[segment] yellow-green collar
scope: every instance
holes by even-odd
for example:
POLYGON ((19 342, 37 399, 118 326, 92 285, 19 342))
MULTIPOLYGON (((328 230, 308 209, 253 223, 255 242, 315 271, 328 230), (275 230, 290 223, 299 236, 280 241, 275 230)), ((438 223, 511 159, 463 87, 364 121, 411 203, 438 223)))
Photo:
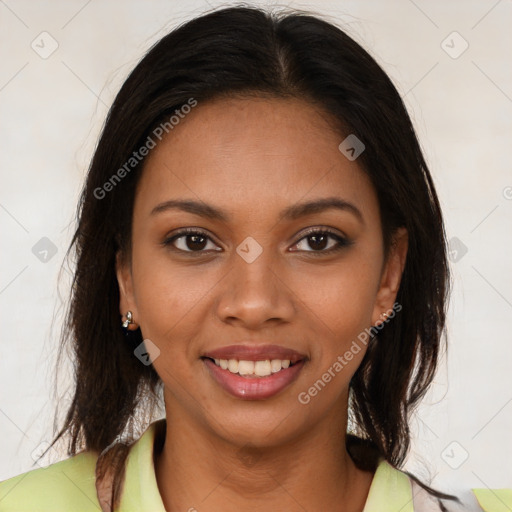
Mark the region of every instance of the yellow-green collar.
MULTIPOLYGON (((98 454, 93 452, 83 452, 74 456, 46 467, 35 469, 0 482, 0 510, 8 512, 22 511, 27 512, 68 512, 73 509, 83 512, 100 512, 95 483, 95 467, 98 454)), ((142 510, 150 512, 166 512, 158 489, 153 458, 153 453, 157 433, 163 431, 165 417, 152 423, 138 440, 131 445, 126 462, 126 475, 121 494, 120 512, 138 512, 142 510)), ((381 458, 375 472, 363 512, 413 512, 413 490, 417 499, 418 493, 407 474, 397 469, 381 458)), ((473 489, 474 495, 485 512, 512 512, 512 489, 473 489)))
MULTIPOLYGON (((153 512, 166 512, 160 495, 156 479, 153 458, 153 449, 157 424, 166 421, 163 418, 151 424, 141 437, 133 444, 127 459, 126 476, 121 501, 121 510, 124 512, 140 510, 140 506, 144 503, 144 509, 153 512)), ((394 468, 385 460, 381 459, 374 475, 365 507, 363 512, 413 512, 412 493, 409 477, 405 474, 394 468)))

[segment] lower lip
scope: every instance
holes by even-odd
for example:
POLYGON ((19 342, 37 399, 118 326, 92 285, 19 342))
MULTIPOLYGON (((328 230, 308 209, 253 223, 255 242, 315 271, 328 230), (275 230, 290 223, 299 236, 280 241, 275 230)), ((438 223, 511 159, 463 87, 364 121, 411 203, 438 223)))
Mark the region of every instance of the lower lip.
POLYGON ((304 364, 304 360, 298 362, 294 365, 266 377, 243 377, 239 375, 223 369, 209 359, 203 359, 210 373, 220 386, 234 397, 247 400, 261 400, 269 398, 279 393, 293 381, 296 379, 304 364))

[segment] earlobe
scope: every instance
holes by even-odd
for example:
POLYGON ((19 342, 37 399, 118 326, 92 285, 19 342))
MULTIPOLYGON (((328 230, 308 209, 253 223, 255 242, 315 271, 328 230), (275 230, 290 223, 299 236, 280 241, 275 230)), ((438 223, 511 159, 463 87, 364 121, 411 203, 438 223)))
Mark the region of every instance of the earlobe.
POLYGON ((394 234, 392 242, 389 249, 389 253, 384 267, 372 317, 372 325, 379 324, 386 320, 393 308, 400 285, 406 261, 408 246, 408 234, 406 228, 398 228, 394 234))

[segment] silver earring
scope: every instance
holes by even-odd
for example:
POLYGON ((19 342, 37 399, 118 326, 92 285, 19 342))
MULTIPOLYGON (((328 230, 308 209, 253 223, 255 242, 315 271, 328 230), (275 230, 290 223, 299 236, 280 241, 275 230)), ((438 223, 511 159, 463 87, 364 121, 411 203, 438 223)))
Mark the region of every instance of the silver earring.
POLYGON ((123 328, 127 329, 129 325, 133 323, 133 315, 131 311, 128 311, 126 314, 126 319, 122 324, 123 328))

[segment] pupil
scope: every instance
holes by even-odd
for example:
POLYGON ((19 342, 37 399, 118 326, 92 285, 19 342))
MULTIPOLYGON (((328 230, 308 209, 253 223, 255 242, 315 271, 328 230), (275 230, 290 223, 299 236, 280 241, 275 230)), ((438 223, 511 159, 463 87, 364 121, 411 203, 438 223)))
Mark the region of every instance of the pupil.
POLYGON ((192 250, 195 249, 203 249, 205 245, 205 237, 201 235, 189 235, 187 243, 187 247, 192 250), (191 239, 192 243, 188 243, 191 239), (198 244, 199 245, 194 245, 194 244, 198 244))
POLYGON ((311 235, 309 244, 312 249, 322 249, 326 247, 327 238, 329 238, 325 235, 311 235), (311 243, 311 240, 313 240, 313 243, 311 243), (317 241, 320 240, 320 242, 317 241))

